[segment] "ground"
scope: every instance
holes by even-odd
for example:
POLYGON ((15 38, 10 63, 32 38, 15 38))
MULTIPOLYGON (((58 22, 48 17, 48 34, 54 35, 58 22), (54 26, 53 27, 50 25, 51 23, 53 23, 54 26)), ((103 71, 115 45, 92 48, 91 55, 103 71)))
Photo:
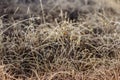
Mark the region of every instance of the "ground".
POLYGON ((20 0, 12 0, 14 1, 1 0, 0 5, 0 80, 119 80, 120 78, 120 20, 120 0, 80 0, 76 1, 72 0, 38 0, 30 0, 32 1, 24 0, 26 1, 20 0))

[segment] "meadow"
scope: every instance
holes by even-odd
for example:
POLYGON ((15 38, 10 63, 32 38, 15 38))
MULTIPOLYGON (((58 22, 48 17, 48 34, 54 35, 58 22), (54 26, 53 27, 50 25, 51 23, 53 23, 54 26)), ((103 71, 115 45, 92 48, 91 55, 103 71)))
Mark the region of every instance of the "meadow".
POLYGON ((120 0, 1 0, 0 5, 0 80, 120 80, 120 0))

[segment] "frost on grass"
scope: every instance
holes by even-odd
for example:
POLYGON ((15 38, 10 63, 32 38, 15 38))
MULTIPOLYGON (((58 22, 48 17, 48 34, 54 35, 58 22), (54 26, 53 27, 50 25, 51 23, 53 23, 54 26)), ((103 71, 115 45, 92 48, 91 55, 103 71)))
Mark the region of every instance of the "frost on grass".
MULTIPOLYGON (((72 70, 70 69, 77 71, 87 71, 92 70, 98 68, 102 66, 110 67, 110 65, 115 65, 117 64, 111 61, 112 60, 119 60, 120 51, 119 46, 120 39, 119 36, 120 34, 117 29, 119 26, 119 24, 111 22, 112 21, 107 21, 105 20, 109 18, 106 18, 100 15, 95 14, 86 18, 83 18, 82 21, 76 23, 72 23, 67 21, 64 21, 59 23, 41 24, 39 25, 35 24, 33 18, 32 20, 30 19, 19 23, 19 21, 15 22, 12 27, 8 27, 8 30, 4 31, 1 36, 1 60, 5 67, 4 71, 12 76, 16 78, 23 77, 21 78, 34 77, 32 76, 37 77, 36 72, 40 74, 46 72, 56 71, 63 70, 72 70), (93 21, 92 17, 96 17, 93 21)), ((6 26, 5 23, 4 26, 6 26)))
MULTIPOLYGON (((119 69, 120 49, 120 36, 119 38, 120 32, 119 28, 120 26, 120 18, 118 15, 117 11, 119 11, 118 2, 111 1, 107 0, 74 0, 76 1, 70 0, 42 0, 42 9, 40 2, 36 0, 37 1, 31 0, 21 0, 13 2, 8 2, 7 0, 3 0, 0 4, 0 9, 1 13, 0 22, 0 66, 1 64, 0 71, 1 72, 0 77, 5 75, 4 79, 8 77, 14 79, 19 79, 17 78, 26 79, 31 78, 39 79, 41 76, 43 80, 49 79, 54 80, 58 78, 67 79, 67 78, 79 80, 82 79, 80 75, 83 77, 91 78, 91 76, 96 79, 96 78, 105 76, 104 74, 100 74, 101 67, 109 70, 112 75, 112 79, 120 77, 115 73, 119 73, 119 69), (46 21, 43 23, 43 19, 46 21), (116 72, 114 72, 114 67, 115 69, 116 72), (97 74, 101 76, 96 76, 97 74), (68 20, 71 19, 72 21, 68 20), (76 19, 76 21, 73 20, 76 19), (113 71, 110 70, 113 69, 113 71)), ((106 72, 102 71, 106 74, 106 72)))

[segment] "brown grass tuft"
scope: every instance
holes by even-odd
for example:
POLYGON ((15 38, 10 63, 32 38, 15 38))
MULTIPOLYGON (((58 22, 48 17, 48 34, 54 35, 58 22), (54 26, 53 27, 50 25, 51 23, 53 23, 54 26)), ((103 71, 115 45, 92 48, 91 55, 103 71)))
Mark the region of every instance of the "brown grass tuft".
MULTIPOLYGON (((0 80, 119 80, 120 78, 120 50, 120 29, 119 4, 119 0, 114 1, 114 0, 108 1, 110 0, 100 0, 102 1, 95 0, 91 0, 84 4, 84 1, 80 0, 72 2, 70 1, 58 0, 58 2, 51 4, 48 0, 48 3, 43 2, 40 5, 35 7, 35 4, 29 3, 18 3, 18 6, 16 10, 15 3, 13 7, 6 3, 5 2, 6 6, 1 14, 0 21, 0 80), (45 4, 49 4, 50 8, 49 6, 45 4), (50 7, 54 6, 54 8, 50 7), (41 9, 39 10, 39 6, 41 9), (48 10, 49 8, 50 12, 48 10)), ((3 5, 0 5, 1 10, 3 7, 3 5)), ((54 0, 50 0, 54 2, 54 0)))

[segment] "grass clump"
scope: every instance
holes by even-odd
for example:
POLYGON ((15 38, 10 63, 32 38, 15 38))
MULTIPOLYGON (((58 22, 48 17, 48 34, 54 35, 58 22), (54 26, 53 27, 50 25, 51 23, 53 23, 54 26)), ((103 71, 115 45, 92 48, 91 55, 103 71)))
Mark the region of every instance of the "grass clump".
MULTIPOLYGON (((111 80, 119 80, 120 66, 119 64, 120 60, 120 36, 119 38, 120 32, 119 28, 120 24, 120 18, 118 13, 112 15, 112 11, 107 13, 108 8, 106 7, 107 9, 102 10, 102 12, 98 10, 99 11, 95 10, 97 12, 81 12, 78 10, 74 13, 67 14, 63 11, 65 10, 60 10, 61 14, 60 16, 52 14, 52 13, 46 16, 44 11, 42 12, 42 16, 36 17, 31 15, 31 17, 29 14, 29 18, 25 19, 12 17, 1 16, 0 19, 0 79, 5 80, 61 80, 111 80), (50 17, 47 16, 56 16, 49 21, 50 17)), ((59 12, 55 12, 56 14, 59 12)), ((118 8, 114 8, 117 9, 118 11, 118 8)))

